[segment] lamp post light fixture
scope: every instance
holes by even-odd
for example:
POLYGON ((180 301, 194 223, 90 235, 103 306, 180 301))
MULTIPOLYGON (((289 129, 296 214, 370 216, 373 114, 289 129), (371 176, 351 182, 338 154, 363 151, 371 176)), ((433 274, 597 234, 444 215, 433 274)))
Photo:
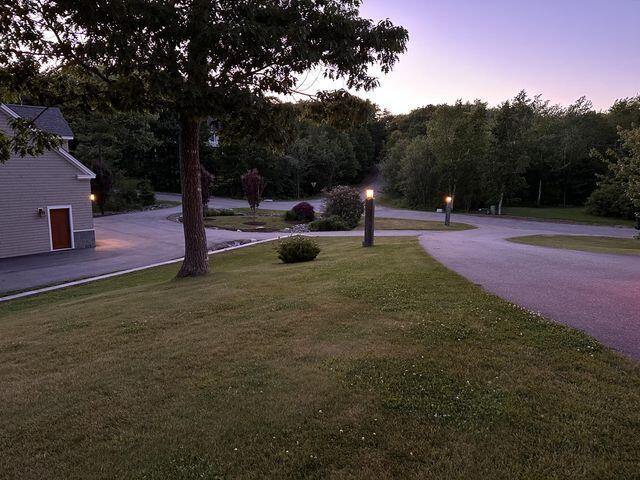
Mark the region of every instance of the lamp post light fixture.
POLYGON ((372 247, 374 239, 374 189, 367 189, 365 197, 365 217, 364 236, 363 247, 372 247))
POLYGON ((453 198, 451 196, 447 196, 445 199, 446 204, 445 213, 445 226, 449 226, 450 224, 451 210, 453 198))

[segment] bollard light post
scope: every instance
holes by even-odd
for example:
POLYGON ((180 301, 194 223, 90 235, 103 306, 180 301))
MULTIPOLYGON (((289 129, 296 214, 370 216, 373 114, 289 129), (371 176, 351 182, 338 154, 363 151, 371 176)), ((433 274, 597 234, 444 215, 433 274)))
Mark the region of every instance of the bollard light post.
POLYGON ((365 208, 365 215, 364 236, 363 247, 372 247, 374 240, 374 189, 366 189, 365 208))
POLYGON ((453 200, 451 196, 447 196, 445 200, 446 201, 445 216, 445 226, 449 226, 450 224, 452 201, 453 200))

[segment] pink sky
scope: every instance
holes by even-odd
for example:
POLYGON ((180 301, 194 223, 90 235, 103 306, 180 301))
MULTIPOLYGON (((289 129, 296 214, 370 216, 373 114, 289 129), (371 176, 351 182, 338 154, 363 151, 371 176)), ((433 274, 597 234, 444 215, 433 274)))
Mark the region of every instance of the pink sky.
MULTIPOLYGON (((482 99, 494 106, 524 89, 531 95, 539 94, 555 103, 566 105, 584 95, 592 101, 596 109, 606 109, 618 98, 640 95, 640 0, 567 1, 444 0, 439 1, 399 0, 364 0, 361 12, 363 16, 374 19, 389 18, 395 23, 408 29, 410 36, 408 49, 392 73, 381 79, 381 86, 373 92, 361 94, 394 113, 403 113, 430 103, 450 103, 459 98, 465 100, 482 99)), ((312 75, 307 81, 309 90, 330 87, 312 75)))

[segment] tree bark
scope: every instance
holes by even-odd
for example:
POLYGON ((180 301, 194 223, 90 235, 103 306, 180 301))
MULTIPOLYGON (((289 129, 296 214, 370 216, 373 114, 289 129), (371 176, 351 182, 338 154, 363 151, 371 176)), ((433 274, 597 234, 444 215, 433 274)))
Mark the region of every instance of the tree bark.
POLYGON ((204 225, 201 184, 201 170, 199 156, 199 140, 200 120, 195 118, 184 118, 180 119, 181 127, 180 147, 182 196, 182 218, 185 243, 185 258, 177 276, 182 277, 203 275, 208 272, 208 266, 207 243, 204 225))
POLYGON ((539 182, 538 193, 537 197, 537 201, 536 203, 539 208, 541 205, 542 187, 542 181, 540 178, 539 182))

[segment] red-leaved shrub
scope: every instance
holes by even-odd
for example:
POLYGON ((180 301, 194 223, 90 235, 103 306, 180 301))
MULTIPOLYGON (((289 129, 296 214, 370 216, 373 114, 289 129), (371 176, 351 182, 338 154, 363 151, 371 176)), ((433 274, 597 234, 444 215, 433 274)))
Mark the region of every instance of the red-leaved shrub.
POLYGON ((296 219, 300 221, 307 222, 313 221, 315 218, 315 211, 313 206, 307 202, 300 202, 293 207, 292 211, 296 219))

